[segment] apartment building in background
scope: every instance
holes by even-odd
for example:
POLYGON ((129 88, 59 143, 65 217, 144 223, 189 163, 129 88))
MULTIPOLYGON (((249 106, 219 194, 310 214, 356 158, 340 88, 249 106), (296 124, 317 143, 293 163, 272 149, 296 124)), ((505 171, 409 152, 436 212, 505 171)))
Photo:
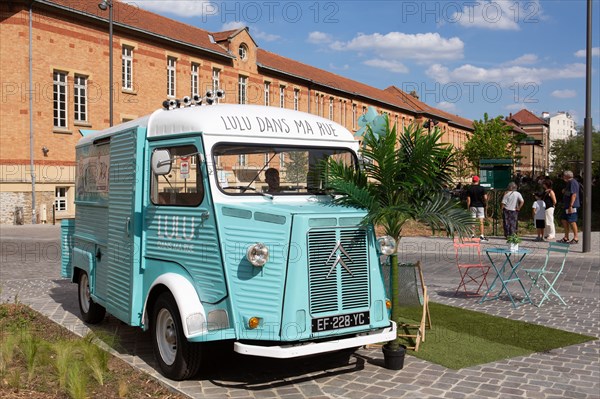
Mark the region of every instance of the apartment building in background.
POLYGON ((514 172, 523 176, 528 176, 532 178, 542 175, 546 175, 549 170, 549 149, 550 145, 549 134, 549 126, 548 122, 526 109, 523 109, 514 114, 511 113, 505 120, 518 128, 517 132, 527 134, 526 138, 520 142, 517 150, 520 156, 516 163, 514 172))
MULTIPOLYGON (((0 73, 2 81, 2 99, 0 103, 0 224, 47 222, 74 217, 75 145, 86 131, 103 129, 109 126, 109 35, 108 10, 100 10, 97 0, 11 0, 0 3, 0 73)), ((427 122, 443 130, 443 141, 462 148, 473 128, 472 121, 440 110, 421 102, 416 94, 408 94, 395 86, 379 89, 259 48, 250 31, 246 28, 222 32, 210 32, 146 11, 134 5, 113 0, 113 116, 115 125, 148 114, 161 107, 163 100, 203 94, 208 90, 225 89, 224 103, 257 104, 294 109, 329 118, 353 131, 358 130, 357 119, 370 106, 388 114, 391 122, 401 127, 414 123, 423 124, 427 122)))

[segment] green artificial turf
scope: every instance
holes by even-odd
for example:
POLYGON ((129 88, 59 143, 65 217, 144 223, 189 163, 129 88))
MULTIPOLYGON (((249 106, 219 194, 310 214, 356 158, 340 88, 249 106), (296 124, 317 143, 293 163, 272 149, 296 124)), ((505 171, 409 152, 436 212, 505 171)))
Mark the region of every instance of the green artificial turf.
MULTIPOLYGON (((422 359, 453 369, 458 369, 491 362, 513 357, 527 355, 534 352, 543 352, 562 347, 577 344, 596 339, 592 337, 547 327, 485 314, 455 307, 430 302, 429 306, 433 328, 426 330, 425 342, 420 345, 418 353, 409 349, 408 353, 422 359)), ((417 324, 414 320, 420 320, 420 309, 410 308, 401 308, 401 322, 417 324)), ((414 341, 407 337, 404 342, 408 346, 414 346, 414 341)), ((409 332, 414 334, 414 329, 409 332)), ((399 328, 400 334, 403 329, 399 328)))

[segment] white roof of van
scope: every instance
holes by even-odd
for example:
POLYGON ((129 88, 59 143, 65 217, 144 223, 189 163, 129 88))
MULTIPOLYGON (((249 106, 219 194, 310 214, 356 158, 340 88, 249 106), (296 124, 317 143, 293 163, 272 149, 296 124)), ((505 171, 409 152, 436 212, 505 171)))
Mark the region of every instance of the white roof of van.
POLYGON ((108 136, 125 128, 137 126, 147 127, 147 137, 167 136, 193 132, 201 132, 207 136, 226 136, 251 137, 271 139, 321 140, 331 142, 355 142, 353 135, 346 128, 335 122, 312 114, 276 107, 252 105, 214 104, 216 105, 188 107, 169 110, 160 109, 149 115, 84 137, 79 141, 78 146, 91 142, 99 138, 108 136))

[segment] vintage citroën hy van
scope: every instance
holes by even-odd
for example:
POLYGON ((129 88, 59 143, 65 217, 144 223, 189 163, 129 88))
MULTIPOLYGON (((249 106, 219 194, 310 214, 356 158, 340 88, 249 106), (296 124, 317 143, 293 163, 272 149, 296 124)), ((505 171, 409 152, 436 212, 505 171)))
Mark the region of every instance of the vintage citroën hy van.
POLYGON ((106 311, 124 322, 151 332, 155 355, 162 373, 173 380, 186 379, 196 373, 204 360, 206 347, 217 341, 232 341, 234 350, 242 354, 280 358, 298 357, 394 339, 397 327, 389 319, 389 307, 379 262, 380 253, 394 250, 378 243, 372 227, 361 224, 365 211, 333 205, 331 193, 325 192, 320 171, 322 163, 331 157, 358 166, 357 143, 350 132, 337 123, 310 114, 272 107, 218 104, 202 107, 187 99, 188 106, 178 106, 174 102, 147 116, 82 137, 77 146, 76 219, 63 224, 63 275, 78 284, 78 296, 82 319, 88 323, 101 323, 106 311))

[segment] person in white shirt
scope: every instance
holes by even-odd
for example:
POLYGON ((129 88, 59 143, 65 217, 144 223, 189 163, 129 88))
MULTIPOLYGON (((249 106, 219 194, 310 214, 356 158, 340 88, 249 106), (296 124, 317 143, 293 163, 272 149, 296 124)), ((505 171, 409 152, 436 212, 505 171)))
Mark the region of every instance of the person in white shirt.
POLYGON ((535 193, 535 200, 532 207, 533 218, 534 220, 537 232, 537 236, 536 241, 544 241, 544 234, 546 213, 545 211, 546 205, 543 199, 544 193, 535 193))
POLYGON ((518 221, 518 214, 525 201, 522 196, 517 190, 517 186, 514 182, 510 182, 507 188, 507 192, 504 194, 501 205, 503 220, 503 228, 505 237, 512 235, 517 233, 518 221))

